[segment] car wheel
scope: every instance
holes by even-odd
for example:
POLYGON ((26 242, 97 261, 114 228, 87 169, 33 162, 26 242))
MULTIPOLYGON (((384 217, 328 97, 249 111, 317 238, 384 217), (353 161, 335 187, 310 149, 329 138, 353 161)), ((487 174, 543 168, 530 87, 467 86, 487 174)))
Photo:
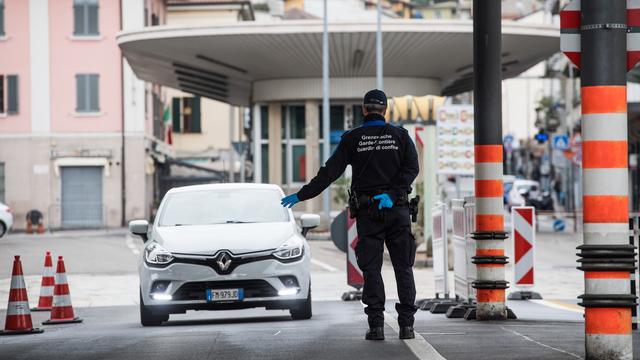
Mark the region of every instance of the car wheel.
POLYGON ((145 306, 142 299, 141 290, 140 292, 140 314, 141 324, 144 326, 159 326, 163 322, 169 320, 169 314, 164 314, 152 313, 149 307, 145 306))
POLYGON ((312 310, 311 289, 310 285, 307 298, 303 300, 299 300, 295 307, 290 309, 290 313, 293 320, 304 320, 312 318, 312 310))
POLYGON ((0 222, 0 237, 3 237, 6 233, 7 228, 5 224, 2 222, 0 222))

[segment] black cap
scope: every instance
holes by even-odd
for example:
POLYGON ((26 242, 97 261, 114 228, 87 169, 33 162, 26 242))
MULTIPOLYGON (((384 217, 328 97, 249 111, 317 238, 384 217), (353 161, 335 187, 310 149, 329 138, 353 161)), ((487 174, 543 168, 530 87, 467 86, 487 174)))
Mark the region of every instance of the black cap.
POLYGON ((386 95, 382 90, 374 89, 366 93, 363 100, 363 104, 367 105, 368 104, 373 104, 378 105, 387 106, 387 99, 386 95))

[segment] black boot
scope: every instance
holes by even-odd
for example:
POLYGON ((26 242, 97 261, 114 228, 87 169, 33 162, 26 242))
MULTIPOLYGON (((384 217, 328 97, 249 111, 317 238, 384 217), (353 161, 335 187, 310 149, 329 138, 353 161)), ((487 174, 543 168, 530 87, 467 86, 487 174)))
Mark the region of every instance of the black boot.
POLYGON ((367 330, 365 338, 367 340, 384 340, 384 328, 382 327, 373 327, 368 330, 367 330))
POLYGON ((415 335, 413 327, 409 326, 405 326, 407 327, 402 327, 400 328, 399 337, 401 339, 414 339, 415 337, 415 335))

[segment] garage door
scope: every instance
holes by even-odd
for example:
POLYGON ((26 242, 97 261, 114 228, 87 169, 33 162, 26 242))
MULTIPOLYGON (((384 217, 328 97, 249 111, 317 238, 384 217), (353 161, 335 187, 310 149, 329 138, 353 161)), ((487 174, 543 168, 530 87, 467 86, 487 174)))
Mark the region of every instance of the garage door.
POLYGON ((103 193, 102 189, 103 167, 61 167, 62 195, 62 205, 61 218, 63 227, 101 227, 103 224, 103 193))

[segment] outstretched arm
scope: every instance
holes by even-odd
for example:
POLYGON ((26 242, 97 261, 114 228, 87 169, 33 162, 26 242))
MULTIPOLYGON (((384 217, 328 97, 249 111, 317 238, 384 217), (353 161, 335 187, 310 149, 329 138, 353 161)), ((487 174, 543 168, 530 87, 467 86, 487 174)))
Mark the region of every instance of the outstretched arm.
POLYGON ((297 194, 297 196, 300 201, 304 201, 315 197, 324 191, 328 186, 342 175, 349 162, 349 150, 347 145, 347 141, 343 137, 335 151, 327 161, 319 170, 317 174, 307 185, 303 186, 297 194))

